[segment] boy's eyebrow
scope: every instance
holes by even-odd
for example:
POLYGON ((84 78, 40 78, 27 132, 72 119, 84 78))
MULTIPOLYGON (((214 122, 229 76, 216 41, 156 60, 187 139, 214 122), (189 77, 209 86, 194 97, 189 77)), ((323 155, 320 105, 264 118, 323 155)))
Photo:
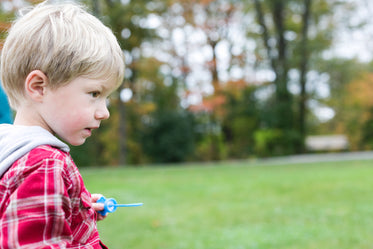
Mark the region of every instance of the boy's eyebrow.
POLYGON ((100 82, 99 84, 101 88, 101 92, 102 91, 106 93, 108 93, 108 95, 110 95, 117 89, 116 85, 112 83, 106 82, 102 81, 104 82, 100 82))

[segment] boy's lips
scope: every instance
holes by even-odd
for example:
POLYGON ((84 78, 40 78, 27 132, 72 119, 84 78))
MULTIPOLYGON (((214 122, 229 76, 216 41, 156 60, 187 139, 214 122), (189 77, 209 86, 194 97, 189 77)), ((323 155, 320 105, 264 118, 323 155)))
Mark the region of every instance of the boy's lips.
POLYGON ((88 136, 91 136, 93 130, 99 128, 97 127, 92 127, 90 128, 86 128, 84 129, 87 133, 88 136))
POLYGON ((91 136, 92 133, 92 129, 88 128, 85 128, 84 131, 84 135, 88 137, 91 136))
POLYGON ((98 126, 90 127, 85 128, 84 131, 86 131, 87 135, 87 136, 91 136, 92 135, 92 131, 99 128, 99 124, 98 126))

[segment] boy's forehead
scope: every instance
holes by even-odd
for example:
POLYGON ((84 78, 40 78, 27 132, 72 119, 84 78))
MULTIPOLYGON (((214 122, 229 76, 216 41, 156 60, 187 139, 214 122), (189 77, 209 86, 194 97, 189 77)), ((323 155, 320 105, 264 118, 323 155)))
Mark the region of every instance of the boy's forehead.
POLYGON ((86 85, 89 86, 100 88, 104 91, 106 91, 111 92, 116 90, 119 86, 117 83, 112 80, 104 79, 96 79, 82 78, 86 80, 86 85))

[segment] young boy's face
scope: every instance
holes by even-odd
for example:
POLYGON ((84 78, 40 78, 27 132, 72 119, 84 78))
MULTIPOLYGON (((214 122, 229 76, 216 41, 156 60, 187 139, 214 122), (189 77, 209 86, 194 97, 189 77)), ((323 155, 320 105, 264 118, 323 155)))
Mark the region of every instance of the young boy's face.
POLYGON ((106 105, 107 98, 111 92, 115 90, 115 85, 108 86, 104 81, 80 77, 75 79, 66 85, 55 89, 48 88, 45 94, 40 113, 41 121, 40 125, 44 128, 57 135, 62 139, 72 145, 82 145, 88 137, 91 136, 92 130, 97 129, 100 125, 101 121, 109 118, 109 112, 106 105))

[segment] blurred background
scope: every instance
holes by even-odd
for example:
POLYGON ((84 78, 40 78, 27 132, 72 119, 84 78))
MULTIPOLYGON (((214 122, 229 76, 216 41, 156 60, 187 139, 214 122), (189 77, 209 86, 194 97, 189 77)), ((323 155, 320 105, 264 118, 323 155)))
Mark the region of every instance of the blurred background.
MULTIPOLYGON (((345 151, 364 151, 373 149, 373 46, 371 42, 373 35, 373 2, 366 0, 215 0, 88 0, 81 3, 113 30, 125 54, 126 73, 123 85, 110 98, 108 104, 111 116, 84 146, 71 148, 77 165, 84 166, 107 165, 133 165, 257 158, 310 153, 345 151)), ((6 31, 17 10, 41 1, 12 0, 2 0, 0 4, 1 38, 4 39, 6 31)))

